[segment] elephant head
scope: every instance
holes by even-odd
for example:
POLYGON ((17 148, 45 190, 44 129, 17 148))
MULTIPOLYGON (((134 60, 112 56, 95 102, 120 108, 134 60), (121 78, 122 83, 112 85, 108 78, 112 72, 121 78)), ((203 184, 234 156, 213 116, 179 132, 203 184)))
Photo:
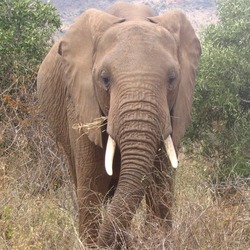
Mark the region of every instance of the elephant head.
MULTIPOLYGON (((71 135, 78 132, 73 130, 71 125, 75 122, 87 124, 102 116, 107 116, 107 129, 99 128, 86 131, 83 140, 90 142, 96 147, 106 149, 105 165, 109 176, 119 168, 119 181, 113 198, 107 209, 107 213, 103 220, 99 234, 99 245, 112 245, 116 236, 116 232, 120 232, 128 226, 151 180, 155 158, 161 148, 168 153, 166 164, 171 163, 173 167, 177 167, 177 151, 181 140, 190 121, 191 116, 192 96, 196 72, 201 51, 200 44, 190 23, 183 12, 175 9, 157 17, 150 8, 140 5, 116 5, 108 10, 109 13, 91 9, 83 13, 67 32, 60 41, 55 44, 41 66, 38 76, 38 93, 41 104, 56 135, 57 140, 61 142, 69 158, 73 177, 77 181, 80 170, 83 176, 86 172, 77 160, 80 156, 84 158, 84 153, 75 146, 75 140, 80 138, 71 135), (113 158, 117 147, 116 153, 120 154, 120 167, 113 163, 113 158), (109 137, 107 146, 103 144, 105 137, 109 137)), ((104 157, 100 157, 101 161, 100 167, 104 167, 104 157)), ((111 178, 104 174, 103 178, 111 178)), ((75 185, 79 189, 79 184, 75 185)))

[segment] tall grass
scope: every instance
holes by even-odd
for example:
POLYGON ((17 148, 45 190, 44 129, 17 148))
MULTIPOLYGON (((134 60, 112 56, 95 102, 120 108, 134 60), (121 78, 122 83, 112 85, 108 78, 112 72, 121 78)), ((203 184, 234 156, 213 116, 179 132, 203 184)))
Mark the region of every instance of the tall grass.
MULTIPOLYGON (((9 120, 10 124, 4 123, 5 131, 2 136, 2 140, 9 140, 1 147, 0 172, 0 249, 87 249, 79 239, 78 233, 76 200, 74 190, 70 180, 65 159, 58 153, 52 136, 42 116, 36 111, 37 105, 31 104, 35 111, 30 113, 30 118, 17 129, 13 129, 11 122, 15 117, 9 120)), ((167 231, 161 227, 160 219, 153 219, 148 222, 143 203, 138 210, 131 227, 127 232, 131 239, 131 249, 223 249, 248 249, 250 242, 250 205, 249 201, 250 193, 249 187, 246 182, 240 183, 234 189, 233 194, 227 197, 213 194, 213 190, 204 173, 211 163, 197 154, 188 155, 180 153, 180 166, 177 173, 175 194, 176 200, 173 210, 174 218, 172 231, 167 231)), ((34 104, 35 99, 30 98, 34 104)))

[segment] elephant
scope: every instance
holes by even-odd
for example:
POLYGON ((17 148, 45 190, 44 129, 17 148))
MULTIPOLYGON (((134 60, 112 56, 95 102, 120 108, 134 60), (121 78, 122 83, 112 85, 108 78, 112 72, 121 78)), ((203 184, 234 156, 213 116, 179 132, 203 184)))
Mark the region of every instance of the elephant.
POLYGON ((89 246, 120 248, 122 242, 129 242, 127 232, 138 207, 145 197, 148 214, 162 219, 163 224, 171 227, 175 169, 178 164, 178 150, 186 129, 190 121, 194 86, 201 50, 200 41, 182 9, 173 9, 158 15, 147 5, 118 2, 106 10, 88 9, 79 16, 69 29, 52 47, 40 66, 37 78, 37 92, 40 105, 53 132, 57 143, 63 150, 68 159, 71 176, 76 190, 79 213, 79 234, 89 246), (99 126, 90 126, 101 118, 105 117, 99 126), (101 212, 101 204, 105 204, 105 211, 101 212), (79 129, 75 128, 76 124, 82 124, 79 129))

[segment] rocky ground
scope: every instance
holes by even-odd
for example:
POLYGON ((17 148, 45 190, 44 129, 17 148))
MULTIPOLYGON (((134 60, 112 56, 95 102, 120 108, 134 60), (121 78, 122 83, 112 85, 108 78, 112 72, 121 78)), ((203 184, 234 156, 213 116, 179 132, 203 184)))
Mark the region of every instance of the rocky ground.
MULTIPOLYGON (((192 23, 196 30, 200 30, 202 26, 206 25, 210 23, 216 22, 216 9, 215 0, 152 0, 127 0, 123 2, 140 3, 144 3, 150 6, 160 14, 172 8, 180 8, 184 10, 187 14, 192 23)), ((67 29, 70 23, 72 23, 74 19, 87 9, 90 8, 105 9, 117 1, 113 0, 53 0, 49 0, 56 8, 60 14, 63 25, 62 30, 67 29)), ((47 2, 47 0, 42 0, 43 2, 47 2)))

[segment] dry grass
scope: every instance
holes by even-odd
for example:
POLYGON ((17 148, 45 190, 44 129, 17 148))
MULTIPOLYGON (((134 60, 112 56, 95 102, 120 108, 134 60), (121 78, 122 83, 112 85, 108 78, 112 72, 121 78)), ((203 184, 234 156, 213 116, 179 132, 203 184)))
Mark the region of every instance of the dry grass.
MULTIPOLYGON (((44 120, 37 112, 31 112, 28 119, 21 123, 15 124, 12 115, 0 125, 3 131, 1 136, 2 142, 0 164, 0 249, 86 249, 79 240, 77 229, 77 211, 75 203, 75 196, 63 157, 57 154, 55 145, 44 120)), ((224 199, 212 195, 212 190, 205 177, 203 169, 210 163, 194 155, 188 157, 181 154, 181 165, 178 170, 176 181, 176 201, 174 209, 174 221, 172 231, 167 232, 160 227, 157 219, 146 223, 145 209, 139 209, 128 232, 131 236, 133 244, 132 249, 214 249, 232 249, 249 249, 250 243, 250 219, 249 186, 244 182, 237 187, 237 191, 230 198, 224 199)))
POLYGON ((101 116, 101 117, 94 119, 95 120, 91 123, 88 123, 84 124, 80 123, 74 124, 72 128, 80 131, 82 130, 87 132, 86 133, 90 130, 94 129, 98 129, 104 126, 106 121, 107 121, 107 117, 101 116))

